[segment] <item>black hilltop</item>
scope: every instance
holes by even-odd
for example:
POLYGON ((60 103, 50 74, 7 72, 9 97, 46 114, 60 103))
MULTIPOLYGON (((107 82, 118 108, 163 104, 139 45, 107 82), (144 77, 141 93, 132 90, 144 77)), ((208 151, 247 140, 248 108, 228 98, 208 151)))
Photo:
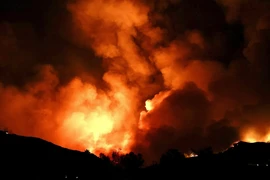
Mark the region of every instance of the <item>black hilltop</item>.
POLYGON ((259 142, 251 143, 241 141, 234 144, 230 147, 222 152, 214 153, 210 147, 196 152, 196 156, 188 158, 176 149, 170 149, 160 157, 160 161, 144 167, 143 155, 131 152, 121 155, 116 152, 112 153, 112 159, 102 154, 98 157, 88 151, 82 152, 61 147, 47 141, 38 138, 21 136, 14 134, 10 134, 6 131, 0 131, 0 148, 1 168, 0 179, 4 180, 9 179, 15 180, 18 179, 38 180, 63 179, 106 179, 129 180, 146 179, 150 180, 155 179, 176 179, 199 178, 224 179, 225 178, 249 178, 264 179, 270 177, 270 143, 259 142))

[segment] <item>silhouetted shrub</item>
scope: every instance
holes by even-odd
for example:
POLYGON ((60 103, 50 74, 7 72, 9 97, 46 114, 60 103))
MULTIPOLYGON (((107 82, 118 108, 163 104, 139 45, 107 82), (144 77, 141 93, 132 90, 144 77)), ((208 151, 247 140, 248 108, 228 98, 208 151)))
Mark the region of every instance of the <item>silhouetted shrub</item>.
POLYGON ((130 153, 123 155, 120 157, 120 163, 123 168, 130 169, 136 169, 142 167, 144 163, 144 158, 143 160, 142 154, 137 154, 137 156, 134 152, 130 152, 130 153))
POLYGON ((213 151, 212 147, 208 147, 197 151, 196 150, 192 150, 194 153, 198 155, 198 157, 208 157, 213 155, 214 154, 213 151))
POLYGON ((116 166, 118 166, 125 169, 136 169, 143 166, 144 162, 144 160, 141 154, 136 154, 133 152, 131 152, 127 154, 121 154, 118 152, 113 152, 112 155, 112 163, 116 166))
POLYGON ((121 156, 119 152, 114 151, 113 153, 112 151, 112 163, 115 165, 119 165, 120 163, 120 158, 121 156))
POLYGON ((100 158, 105 164, 110 165, 111 165, 111 161, 109 157, 102 153, 101 152, 99 156, 100 158))
POLYGON ((162 167, 166 167, 170 168, 178 166, 182 164, 184 159, 185 159, 185 157, 183 153, 179 152, 179 150, 175 149, 169 149, 168 151, 161 156, 160 160, 160 164, 162 167))

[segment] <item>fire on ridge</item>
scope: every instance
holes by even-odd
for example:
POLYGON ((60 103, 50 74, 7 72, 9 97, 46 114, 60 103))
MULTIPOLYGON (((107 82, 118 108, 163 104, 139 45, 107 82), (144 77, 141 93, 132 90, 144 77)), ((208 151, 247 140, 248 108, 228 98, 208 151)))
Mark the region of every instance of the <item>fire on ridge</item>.
POLYGON ((202 3, 197 0, 168 1, 118 0, 77 0, 59 4, 42 18, 46 21, 26 19, 39 15, 19 16, 14 12, 12 21, 7 18, 5 23, 0 22, 0 75, 0 126, 10 129, 17 134, 39 137, 65 147, 80 150, 88 149, 95 154, 103 153, 107 154, 120 149, 124 153, 132 151, 142 153, 150 161, 158 157, 169 148, 178 148, 185 152, 191 147, 197 149, 211 145, 217 152, 240 140, 250 142, 260 141, 268 142, 270 137, 269 74, 268 63, 269 51, 269 2, 251 1, 207 0, 202 3), (193 7, 198 7, 195 14, 193 7))

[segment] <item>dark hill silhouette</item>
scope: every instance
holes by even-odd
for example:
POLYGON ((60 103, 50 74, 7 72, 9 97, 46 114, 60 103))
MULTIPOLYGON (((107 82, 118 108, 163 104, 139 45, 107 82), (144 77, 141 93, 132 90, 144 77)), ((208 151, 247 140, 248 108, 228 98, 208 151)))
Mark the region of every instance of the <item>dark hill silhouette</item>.
POLYGON ((258 179, 261 176, 269 177, 270 165, 270 143, 255 143, 239 142, 234 144, 229 148, 223 152, 217 153, 213 153, 212 148, 207 148, 193 152, 197 154, 197 157, 187 158, 177 149, 170 149, 162 155, 159 162, 147 167, 142 168, 143 158, 141 154, 136 155, 135 153, 131 152, 125 155, 114 154, 114 157, 111 161, 106 155, 101 155, 100 158, 87 151, 83 152, 67 149, 41 139, 33 137, 26 137, 13 134, 8 134, 4 131, 0 131, 0 159, 2 164, 0 174, 0 179, 65 179, 116 179, 120 180, 139 179, 160 179, 161 176, 167 179, 175 179, 175 177, 202 178, 229 178, 233 177, 244 178, 254 176, 258 179))
POLYGON ((270 166, 270 143, 260 142, 250 143, 241 141, 239 142, 234 144, 229 148, 221 154, 225 157, 229 157, 235 161, 236 161, 244 165, 253 166, 266 166, 266 167, 270 166))
POLYGON ((49 179, 57 177, 57 179, 65 178, 65 176, 69 177, 74 177, 75 180, 77 176, 78 177, 86 177, 87 175, 96 176, 96 175, 105 177, 110 175, 108 169, 103 169, 105 168, 104 164, 101 159, 94 155, 88 152, 83 152, 72 150, 67 149, 41 139, 33 137, 26 137, 13 134, 6 134, 3 130, 0 134, 0 157, 1 161, 4 165, 1 170, 1 174, 12 179, 15 175, 16 178, 21 178, 25 176, 29 178, 32 177, 36 179, 41 179, 41 177, 45 179, 49 179), (101 170, 107 173, 100 174, 99 171, 101 170))

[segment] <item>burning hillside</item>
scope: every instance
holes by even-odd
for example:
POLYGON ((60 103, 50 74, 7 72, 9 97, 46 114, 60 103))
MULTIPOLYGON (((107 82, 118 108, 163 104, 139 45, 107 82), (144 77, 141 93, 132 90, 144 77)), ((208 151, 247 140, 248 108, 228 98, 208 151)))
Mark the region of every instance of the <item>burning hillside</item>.
POLYGON ((16 5, 4 4, 5 10, 1 10, 0 35, 0 126, 11 129, 14 133, 40 137, 65 147, 81 150, 88 149, 97 155, 101 152, 108 153, 117 149, 127 152, 131 151, 140 152, 149 160, 155 159, 168 148, 178 148, 185 152, 190 148, 199 148, 211 145, 218 152, 237 140, 252 141, 268 141, 270 136, 269 75, 270 21, 269 2, 257 0, 207 0, 203 1, 197 0, 149 0, 80 0, 70 1, 66 0, 46 1, 37 4, 29 0, 24 4, 18 1, 16 5))

